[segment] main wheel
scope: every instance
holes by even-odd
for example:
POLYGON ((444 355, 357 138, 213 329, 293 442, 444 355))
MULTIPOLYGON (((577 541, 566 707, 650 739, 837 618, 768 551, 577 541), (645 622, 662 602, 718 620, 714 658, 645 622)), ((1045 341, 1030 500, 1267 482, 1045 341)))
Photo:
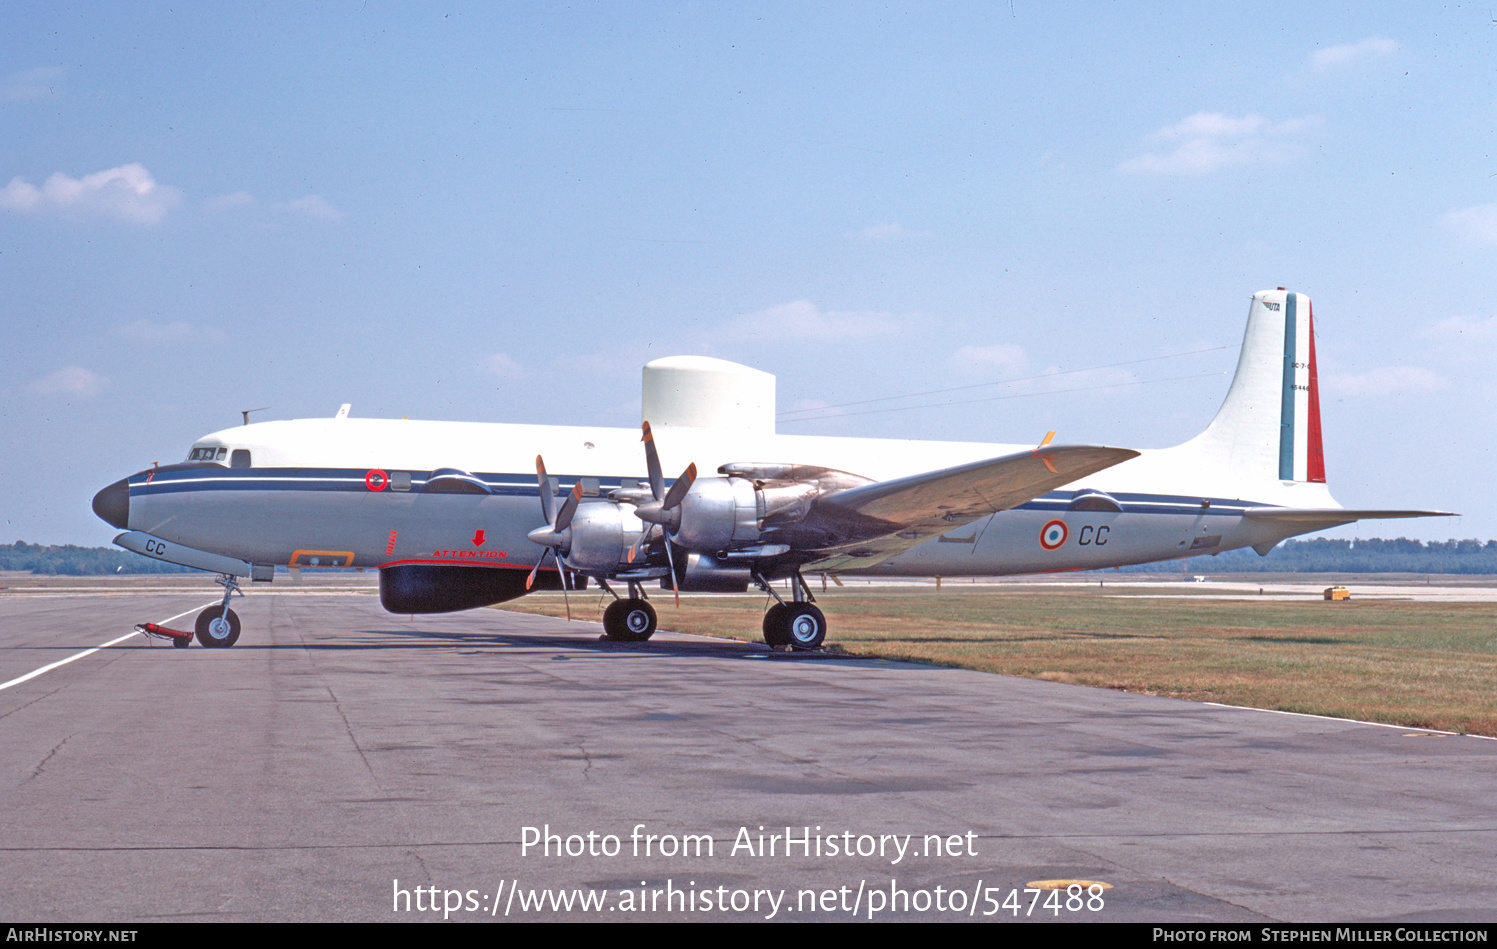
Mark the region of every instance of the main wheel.
POLYGON ((785 617, 789 607, 783 603, 777 602, 766 611, 763 620, 762 627, 765 643, 771 647, 791 645, 789 632, 785 622, 785 617))
POLYGON ((610 639, 626 642, 642 642, 650 639, 657 627, 657 616, 652 606, 644 599, 616 599, 605 611, 603 621, 606 633, 610 639))
POLYGON ((792 648, 798 651, 811 650, 820 647, 825 638, 827 627, 824 615, 817 607, 809 603, 797 603, 789 606, 785 615, 784 624, 792 648))
POLYGON ((229 648, 237 642, 241 628, 239 619, 233 610, 225 610, 221 607, 216 606, 204 610, 198 615, 195 626, 196 637, 204 648, 229 648))

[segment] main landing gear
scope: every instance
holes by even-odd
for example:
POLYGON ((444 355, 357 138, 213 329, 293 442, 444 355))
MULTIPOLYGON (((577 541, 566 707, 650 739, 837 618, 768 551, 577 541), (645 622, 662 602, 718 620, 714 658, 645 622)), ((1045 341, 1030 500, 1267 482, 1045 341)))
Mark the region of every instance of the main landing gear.
POLYGON ((604 613, 603 622, 607 639, 619 642, 643 642, 650 639, 657 627, 657 615, 653 607, 644 597, 637 583, 629 581, 629 598, 621 598, 604 582, 603 587, 615 596, 615 601, 608 606, 604 613))
MULTIPOLYGON (((232 574, 220 574, 216 581, 225 588, 222 605, 206 608, 198 615, 195 626, 196 638, 204 648, 228 648, 233 646, 239 637, 241 628, 239 617, 227 606, 233 596, 244 596, 232 574)), ((175 648, 186 648, 189 642, 186 638, 174 639, 175 648)))
POLYGON ((827 624, 823 613, 813 602, 814 598, 798 571, 791 578, 792 602, 786 604, 767 582, 756 574, 754 578, 760 588, 775 598, 776 602, 766 611, 762 626, 765 642, 772 647, 789 647, 797 651, 808 651, 820 648, 826 636, 827 624))

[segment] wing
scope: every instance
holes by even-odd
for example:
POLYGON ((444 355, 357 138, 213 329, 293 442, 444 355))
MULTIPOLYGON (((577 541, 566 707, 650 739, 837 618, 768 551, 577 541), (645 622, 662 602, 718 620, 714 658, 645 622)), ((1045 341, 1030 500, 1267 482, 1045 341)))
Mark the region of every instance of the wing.
POLYGON ((1084 445, 1048 447, 912 476, 851 488, 817 499, 812 508, 812 519, 845 541, 826 551, 826 555, 805 565, 807 569, 835 571, 869 567, 961 525, 1032 500, 1059 487, 1138 456, 1137 450, 1084 445))

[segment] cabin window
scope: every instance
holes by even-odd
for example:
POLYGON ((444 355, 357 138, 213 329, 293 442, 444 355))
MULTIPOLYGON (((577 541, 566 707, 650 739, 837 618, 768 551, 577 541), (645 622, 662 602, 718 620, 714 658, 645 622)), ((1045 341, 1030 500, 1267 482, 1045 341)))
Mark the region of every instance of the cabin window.
POLYGON ((246 449, 234 449, 231 456, 230 467, 235 468, 247 468, 252 467, 251 458, 251 452, 246 449))
POLYGON ((390 474, 390 489, 394 491, 402 492, 411 490, 412 484, 412 476, 410 472, 395 471, 390 474))

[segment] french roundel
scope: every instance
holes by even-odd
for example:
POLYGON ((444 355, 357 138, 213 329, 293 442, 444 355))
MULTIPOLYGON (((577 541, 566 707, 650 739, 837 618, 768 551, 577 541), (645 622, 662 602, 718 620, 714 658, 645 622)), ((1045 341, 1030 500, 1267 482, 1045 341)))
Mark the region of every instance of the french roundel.
POLYGON ((1065 522, 1058 520, 1052 520, 1042 527, 1039 537, 1039 542, 1044 549, 1053 551, 1064 545, 1068 536, 1068 530, 1065 522))

